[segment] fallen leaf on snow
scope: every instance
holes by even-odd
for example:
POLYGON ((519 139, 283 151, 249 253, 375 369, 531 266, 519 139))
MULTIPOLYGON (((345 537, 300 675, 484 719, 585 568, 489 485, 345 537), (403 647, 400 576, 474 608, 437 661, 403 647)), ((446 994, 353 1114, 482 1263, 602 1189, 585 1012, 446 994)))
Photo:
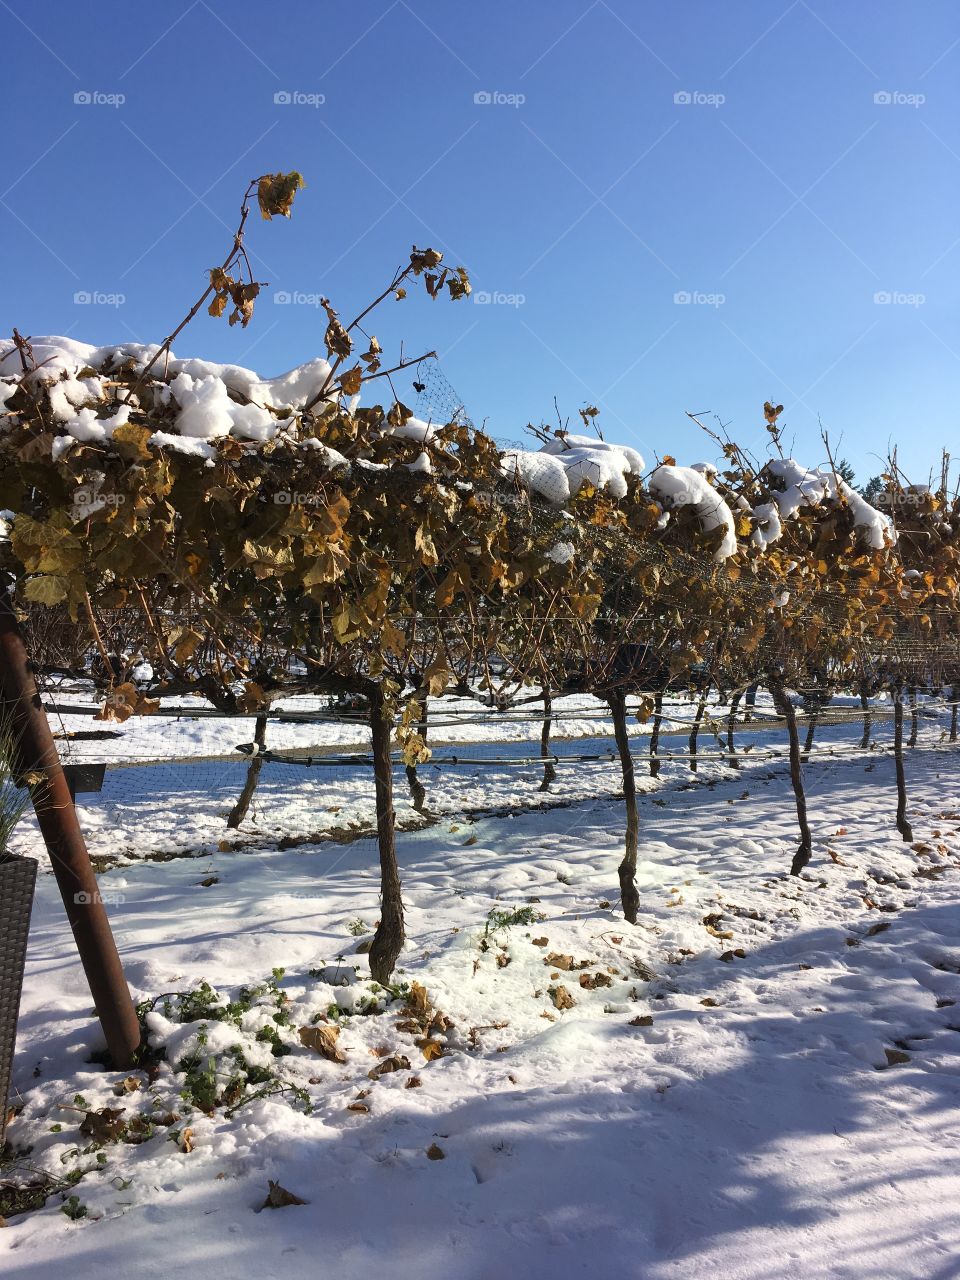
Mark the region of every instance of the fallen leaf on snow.
POLYGON ((96 1111, 88 1111, 79 1127, 81 1133, 90 1137, 99 1142, 117 1142, 122 1136, 126 1124, 119 1118, 123 1115, 124 1108, 104 1108, 96 1111))
POLYGON ((340 1026, 318 1024, 305 1026, 299 1028, 299 1036, 301 1044, 319 1053, 327 1059, 336 1063, 346 1063, 346 1057, 342 1050, 337 1046, 336 1042, 340 1034, 340 1026))
POLYGON ((409 1059, 403 1055, 393 1055, 384 1059, 380 1062, 367 1073, 369 1079, 377 1080, 383 1075, 401 1070, 409 1069, 411 1065, 409 1059))
POLYGON ((446 1158, 443 1150, 434 1142, 427 1150, 426 1153, 428 1159, 436 1161, 446 1158))
POLYGON ((865 936, 872 937, 891 928, 890 922, 886 921, 881 921, 871 926, 867 931, 865 936))
POLYGON ((285 1188, 278 1181, 268 1180, 269 1191, 262 1208, 276 1208, 294 1205, 305 1205, 307 1202, 285 1188))

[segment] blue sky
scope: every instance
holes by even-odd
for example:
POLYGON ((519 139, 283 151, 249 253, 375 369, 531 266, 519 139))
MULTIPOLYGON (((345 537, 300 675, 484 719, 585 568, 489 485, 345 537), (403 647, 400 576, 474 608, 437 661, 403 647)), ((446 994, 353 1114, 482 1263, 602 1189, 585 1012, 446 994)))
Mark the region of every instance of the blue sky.
POLYGON ((382 311, 373 327, 388 353, 438 349, 444 373, 474 419, 502 439, 521 440, 526 424, 597 403, 605 436, 686 462, 717 452, 686 418, 684 410, 716 412, 742 443, 763 449, 762 401, 780 401, 800 458, 821 460, 818 416, 864 480, 892 441, 916 480, 956 441, 960 332, 957 325, 960 258, 960 9, 953 1, 719 0, 517 0, 469 6, 419 0, 261 5, 249 0, 175 0, 146 7, 101 0, 93 10, 59 0, 31 10, 1 2, 7 104, 0 219, 5 255, 2 331, 66 334, 95 343, 161 340, 200 292, 204 270, 223 258, 246 181, 262 172, 299 168, 307 180, 290 222, 251 222, 248 241, 259 277, 270 283, 246 332, 201 315, 179 339, 176 351, 278 372, 322 351, 323 314, 310 302, 323 293, 351 317, 386 283, 413 243, 436 247, 472 272, 475 300, 431 303, 420 293, 382 311), (278 305, 276 293, 307 299, 278 305))

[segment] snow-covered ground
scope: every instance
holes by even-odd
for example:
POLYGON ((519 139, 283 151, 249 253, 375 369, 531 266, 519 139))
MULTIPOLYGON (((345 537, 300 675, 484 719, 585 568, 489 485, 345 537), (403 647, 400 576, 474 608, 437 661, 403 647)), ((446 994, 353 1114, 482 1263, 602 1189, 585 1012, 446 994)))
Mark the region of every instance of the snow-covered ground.
MULTIPOLYGON (((14 1078, 24 1107, 9 1128, 25 1153, 18 1170, 64 1177, 90 1169, 0 1234, 0 1265, 25 1280, 203 1270, 212 1277, 354 1280, 439 1274, 482 1280, 506 1277, 946 1279, 960 1275, 960 783, 954 751, 934 749, 941 726, 925 723, 921 748, 907 756, 915 845, 903 845, 893 828, 893 765, 884 754, 824 757, 807 770, 816 856, 801 880, 786 875, 795 844, 795 817, 783 763, 749 765, 739 777, 713 762, 692 789, 674 764, 641 802, 640 925, 627 926, 617 913, 623 807, 608 795, 615 765, 569 808, 469 819, 456 815, 399 837, 409 940, 396 979, 417 986, 384 1006, 360 953, 378 915, 376 851, 373 840, 217 850, 198 860, 128 863, 101 876, 136 1000, 197 989, 203 979, 235 1001, 242 987, 284 969, 277 986, 246 994, 239 1024, 202 1018, 178 1024, 178 1000, 159 1001, 148 1024, 167 1052, 153 1073, 104 1071, 89 1056, 101 1046, 89 999, 51 876, 40 877, 14 1078), (302 1089, 249 1101, 231 1115, 188 1108, 182 1070, 194 1052, 220 1090, 231 1072, 230 1046, 302 1089), (118 1125, 155 1116, 140 1145, 95 1139, 87 1113, 116 1107, 118 1125), (297 1029, 340 1027, 342 1063, 303 1046, 297 1029), (272 1179, 307 1203, 261 1210, 272 1179), (527 922, 488 928, 491 912, 535 912, 527 922), (290 1051, 274 1058, 260 1028, 290 1051)), ((166 797, 189 826, 194 797, 166 797)), ((499 801, 510 801, 517 774, 499 778, 499 801)))
MULTIPOLYGON (((52 728, 62 735, 104 730, 121 736, 95 741, 64 736, 58 743, 65 762, 108 761, 102 792, 78 797, 89 848, 102 867, 144 858, 206 854, 226 843, 237 848, 275 848, 279 842, 371 830, 375 819, 371 767, 327 762, 310 767, 265 763, 250 814, 236 833, 224 824, 243 787, 249 761, 235 748, 254 739, 253 717, 220 718, 201 713, 211 710, 197 699, 184 701, 183 716, 136 717, 117 727, 73 712, 51 714, 52 728)), ((505 807, 522 808, 616 794, 621 786, 608 708, 594 698, 576 696, 556 700, 552 747, 558 758, 558 781, 548 797, 538 792, 543 773, 538 757, 541 722, 529 706, 500 716, 464 699, 432 701, 429 741, 438 762, 419 768, 432 814, 448 815, 505 807)), ((369 753, 369 732, 365 725, 329 721, 303 724, 270 721, 267 745, 278 751, 314 749, 322 760, 331 752, 369 753)), ((787 750, 782 727, 762 721, 773 712, 768 696, 761 693, 756 710, 759 719, 736 730, 744 769, 768 769, 784 759, 787 750)), ((687 737, 696 706, 687 698, 667 698, 661 744, 663 785, 689 779, 687 737)), ((725 738, 725 708, 711 702, 699 736, 699 780, 721 780, 731 774, 711 725, 725 738)), ((819 727, 816 740, 818 750, 858 754, 860 723, 819 727)), ((641 724, 631 717, 628 728, 636 743, 638 784, 654 790, 645 757, 652 721, 641 724)), ((880 698, 874 706, 876 749, 889 749, 892 733, 889 704, 880 698)), ((396 774, 397 811, 401 824, 422 823, 411 806, 403 772, 396 774)), ((921 719, 921 741, 935 744, 945 735, 949 712, 921 719)), ((27 852, 36 844, 36 828, 30 819, 14 834, 13 851, 27 852)), ((300 697, 283 703, 292 711, 320 711, 326 700, 300 697)), ((60 706, 96 704, 89 694, 50 696, 60 706)), ((856 699, 837 698, 830 712, 858 715, 856 699)))

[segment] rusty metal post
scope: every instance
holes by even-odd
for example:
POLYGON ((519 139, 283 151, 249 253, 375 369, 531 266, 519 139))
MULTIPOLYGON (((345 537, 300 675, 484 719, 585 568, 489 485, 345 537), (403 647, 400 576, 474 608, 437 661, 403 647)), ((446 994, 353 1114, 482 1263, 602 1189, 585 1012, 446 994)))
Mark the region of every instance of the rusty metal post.
POLYGON ((20 628, 7 590, 0 582, 0 696, 9 717, 16 777, 27 780, 40 831, 46 846, 113 1064, 120 1069, 129 1066, 140 1043, 139 1025, 71 795, 32 672, 20 628))

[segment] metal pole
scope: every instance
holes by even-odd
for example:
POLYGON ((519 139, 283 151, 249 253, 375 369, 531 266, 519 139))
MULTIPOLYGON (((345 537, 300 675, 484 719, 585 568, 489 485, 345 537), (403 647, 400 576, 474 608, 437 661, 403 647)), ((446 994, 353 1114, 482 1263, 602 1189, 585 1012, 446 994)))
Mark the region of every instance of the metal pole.
POLYGON ((140 1043, 140 1028, 68 786, 27 655, 21 632, 6 587, 0 582, 0 696, 8 714, 16 759, 12 762, 19 780, 27 782, 42 837, 46 846, 113 1063, 118 1068, 128 1068, 140 1043))

